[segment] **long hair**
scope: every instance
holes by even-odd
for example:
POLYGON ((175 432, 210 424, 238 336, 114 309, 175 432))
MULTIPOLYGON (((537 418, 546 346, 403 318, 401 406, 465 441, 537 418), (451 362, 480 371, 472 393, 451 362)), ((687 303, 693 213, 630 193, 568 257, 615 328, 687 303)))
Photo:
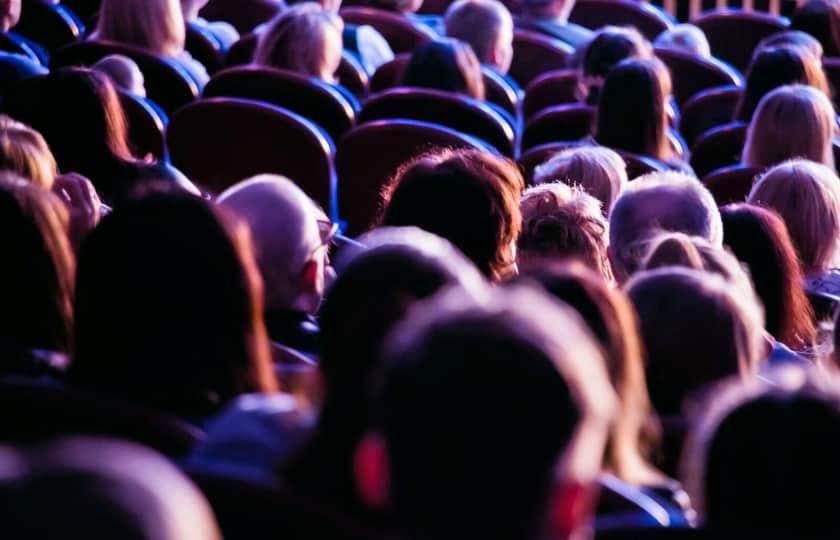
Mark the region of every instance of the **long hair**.
POLYGON ((485 89, 480 64, 470 45, 455 39, 446 39, 428 43, 417 48, 412 54, 403 77, 402 85, 429 88, 458 93, 480 100, 485 99, 485 89))
POLYGON ((43 137, 35 130, 4 115, 0 115, 0 170, 6 170, 11 171, 32 182, 48 190, 52 188, 57 172, 57 164, 49 147, 43 137))
POLYGON ((832 57, 840 56, 840 3, 836 0, 808 0, 796 9, 791 18, 791 29, 800 30, 816 38, 822 45, 825 55, 832 57))
POLYGON ((175 56, 184 50, 186 28, 179 0, 103 0, 99 11, 96 35, 98 39, 113 41, 143 48, 162 56, 175 56))

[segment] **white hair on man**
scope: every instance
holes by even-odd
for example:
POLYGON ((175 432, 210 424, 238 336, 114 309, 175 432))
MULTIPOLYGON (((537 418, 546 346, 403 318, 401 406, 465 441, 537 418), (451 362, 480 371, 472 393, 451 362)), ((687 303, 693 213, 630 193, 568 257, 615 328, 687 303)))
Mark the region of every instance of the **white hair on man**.
POLYGON ((444 18, 446 35, 468 43, 472 48, 481 63, 492 67, 503 73, 507 73, 511 65, 513 53, 512 43, 513 39, 513 19, 507 7, 498 0, 457 0, 447 8, 444 18))
POLYGON ((716 246, 722 246, 723 233, 721 217, 713 196, 699 180, 683 173, 669 171, 649 173, 629 183, 617 200, 610 215, 609 232, 610 245, 608 249, 613 271, 617 281, 623 282, 637 270, 647 250, 647 242, 659 232, 679 232, 704 238, 716 246))

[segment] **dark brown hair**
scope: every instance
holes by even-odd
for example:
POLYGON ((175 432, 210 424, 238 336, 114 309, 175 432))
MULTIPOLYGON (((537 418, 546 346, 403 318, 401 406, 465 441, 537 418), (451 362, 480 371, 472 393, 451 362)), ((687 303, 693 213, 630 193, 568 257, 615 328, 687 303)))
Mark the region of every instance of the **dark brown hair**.
POLYGON ((403 85, 428 88, 458 93, 483 101, 485 97, 485 89, 480 64, 470 45, 455 39, 446 39, 428 43, 417 48, 412 54, 403 77, 403 85))

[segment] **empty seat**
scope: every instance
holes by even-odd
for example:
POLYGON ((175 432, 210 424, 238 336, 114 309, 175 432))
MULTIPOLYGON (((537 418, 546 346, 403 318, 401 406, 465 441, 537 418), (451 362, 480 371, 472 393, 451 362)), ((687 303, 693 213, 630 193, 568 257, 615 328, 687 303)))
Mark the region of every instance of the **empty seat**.
POLYGON ((526 89, 522 105, 523 115, 526 120, 540 111, 549 107, 577 102, 578 72, 572 69, 565 69, 547 72, 532 80, 526 89))
POLYGON ((234 98, 212 98, 195 102, 180 109, 171 117, 166 133, 166 139, 172 163, 192 180, 209 191, 217 193, 246 178, 263 173, 273 173, 286 176, 298 185, 327 211, 332 214, 334 210, 335 177, 331 161, 333 150, 332 142, 317 126, 292 112, 266 103, 234 98))
POLYGON ((168 59, 140 48, 106 41, 84 41, 61 48, 52 57, 52 68, 71 66, 90 66, 109 54, 122 54, 134 60, 143 73, 148 97, 170 115, 178 108, 194 100, 199 94, 198 86, 179 64, 168 59))
POLYGON ((679 131, 687 144, 692 145, 700 135, 713 128, 731 122, 738 103, 743 93, 743 89, 735 86, 724 86, 703 91, 697 94, 682 106, 679 123, 679 131))
POLYGON ((127 119, 129 140, 135 155, 143 157, 150 154, 158 160, 166 159, 164 131, 166 122, 156 110, 143 99, 127 92, 119 91, 119 97, 127 119))
POLYGON ((536 146, 551 142, 564 141, 577 141, 590 135, 597 110, 593 107, 582 104, 567 104, 547 108, 537 113, 527 121, 524 129, 521 146, 523 152, 536 146))
POLYGON ((702 135, 697 139, 692 147, 691 156, 691 165, 698 177, 702 178, 709 173, 717 169, 738 164, 740 160, 748 128, 747 124, 740 122, 733 122, 717 127, 702 135))
POLYGON ((692 22, 706 34, 711 47, 711 51, 714 56, 731 64, 743 73, 747 68, 755 48, 761 40, 775 33, 786 30, 790 24, 787 19, 765 13, 744 11, 731 9, 722 9, 703 14, 692 22))
POLYGON ((353 126, 358 103, 351 102, 337 90, 319 79, 304 76, 293 72, 263 67, 245 66, 230 68, 218 73, 208 82, 203 93, 203 97, 237 97, 263 101, 285 108, 306 118, 319 126, 335 140, 353 126))
POLYGON ((682 105, 695 95, 701 91, 720 86, 743 86, 743 79, 739 73, 724 63, 714 59, 706 59, 686 52, 657 48, 655 53, 668 67, 672 78, 673 94, 678 104, 682 105))
POLYGON ((574 53, 573 48, 561 41, 538 33, 520 29, 515 29, 513 42, 514 58, 510 71, 510 76, 523 88, 527 87, 529 83, 537 77, 547 72, 565 68, 569 57, 574 53))
POLYGON ((358 126, 346 134, 339 142, 335 160, 336 170, 339 177, 339 216, 346 222, 348 235, 357 235, 367 230, 372 224, 377 214, 382 188, 394 175, 402 164, 427 151, 437 148, 459 148, 478 149, 494 152, 491 148, 479 140, 440 125, 409 120, 383 120, 358 126))
POLYGON ((187 25, 185 48, 193 58, 202 64, 210 75, 220 70, 224 65, 224 52, 221 43, 212 34, 192 23, 187 25))
POLYGON ((79 17, 64 5, 45 0, 32 0, 23 2, 20 21, 13 29, 13 31, 29 38, 50 51, 54 51, 62 46, 76 42, 84 36, 85 28, 79 17))
POLYGON ((341 10, 340 14, 345 23, 357 25, 369 25, 378 31, 385 39, 395 53, 411 52, 419 46, 434 40, 437 36, 430 30, 424 26, 415 24, 409 19, 402 15, 374 8, 362 7, 349 7, 341 10))
POLYGON ((609 25, 636 27, 643 36, 652 41, 662 32, 673 26, 674 22, 669 15, 651 4, 634 0, 579 0, 575 4, 569 17, 569 21, 587 28, 596 29, 609 25))
POLYGON ((358 117, 358 123, 387 119, 410 119, 435 123, 478 137, 498 149, 501 153, 512 157, 515 152, 515 133, 508 120, 484 103, 467 97, 452 93, 420 88, 403 87, 385 91, 371 97, 364 105, 358 117))
POLYGON ((762 172, 760 168, 748 167, 741 165, 736 165, 714 170, 702 178, 702 182, 711 192, 719 206, 745 201, 752 187, 756 177, 762 172))

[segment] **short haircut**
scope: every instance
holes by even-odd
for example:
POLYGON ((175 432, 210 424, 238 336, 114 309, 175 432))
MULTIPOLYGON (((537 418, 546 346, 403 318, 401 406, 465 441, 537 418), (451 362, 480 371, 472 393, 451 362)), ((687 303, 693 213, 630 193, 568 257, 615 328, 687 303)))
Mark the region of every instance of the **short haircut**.
POLYGON ((653 43, 654 46, 681 51, 703 57, 711 57, 710 45, 703 31, 695 25, 689 24, 679 24, 666 30, 659 34, 653 43))
POLYGON ((711 194, 696 178, 677 172, 654 172, 643 176, 631 182, 617 200, 610 217, 610 253, 614 271, 621 271, 626 278, 635 271, 647 249, 646 244, 658 232, 668 231, 681 232, 707 239, 714 245, 721 245, 723 235, 719 210, 711 194))
POLYGON ((505 26, 512 28, 513 22, 510 12, 500 0, 456 0, 446 10, 444 21, 447 36, 461 40, 469 44, 480 62, 486 64, 490 63, 492 54, 497 45, 500 34, 505 26))
POLYGON ((518 168, 510 160, 480 150, 441 150, 420 157, 405 164, 383 192, 383 209, 380 219, 381 224, 391 226, 415 226, 448 239, 468 257, 486 275, 495 280, 501 279, 511 271, 514 264, 513 247, 521 228, 519 198, 525 183, 518 168))
POLYGON ((0 170, 13 172, 41 187, 48 190, 52 189, 57 172, 57 165, 48 145, 40 133, 31 128, 4 115, 0 115, 0 170))
POLYGON ((518 255, 520 264, 552 260, 577 259, 608 280, 612 279, 607 253, 608 225, 601 212, 599 201, 578 187, 571 187, 563 183, 540 184, 523 192, 520 207, 523 223, 518 242, 518 255))
POLYGON ((831 168, 804 160, 794 160, 775 166, 758 179, 748 198, 749 203, 767 207, 777 212, 785 223, 806 273, 826 271, 836 263, 840 249, 840 180, 831 168))
POLYGON ((184 50, 186 35, 186 27, 179 0, 103 0, 99 11, 96 32, 97 38, 140 47, 165 56, 176 56, 184 50))
POLYGON ((596 31, 593 37, 584 47, 582 54, 580 73, 580 84, 585 90, 584 99, 592 104, 597 103, 600 87, 610 70, 626 59, 644 59, 653 57, 653 50, 649 41, 634 28, 607 26, 596 31))
POLYGON ((578 185, 601 202, 603 213, 608 216, 615 201, 628 182, 626 164, 619 154, 609 148, 598 146, 583 146, 563 150, 535 168, 534 175, 534 183, 539 184, 559 181, 571 185, 578 185))
POLYGON ((403 74, 403 86, 409 86, 427 88, 457 93, 479 100, 485 99, 485 87, 479 61, 469 44, 456 39, 446 38, 424 44, 413 51, 403 74))
POLYGON ((391 501, 407 528, 421 537, 472 538, 492 537, 533 538, 545 523, 549 493, 558 480, 570 478, 576 467, 579 481, 587 484, 600 469, 603 450, 595 439, 593 448, 584 448, 575 432, 588 432, 606 438, 604 420, 612 416, 614 400, 604 369, 603 357, 587 328, 575 312, 530 289, 515 288, 490 291, 485 298, 469 299, 457 293, 440 296, 417 308, 392 334, 384 353, 386 372, 377 409, 389 456, 391 501))

